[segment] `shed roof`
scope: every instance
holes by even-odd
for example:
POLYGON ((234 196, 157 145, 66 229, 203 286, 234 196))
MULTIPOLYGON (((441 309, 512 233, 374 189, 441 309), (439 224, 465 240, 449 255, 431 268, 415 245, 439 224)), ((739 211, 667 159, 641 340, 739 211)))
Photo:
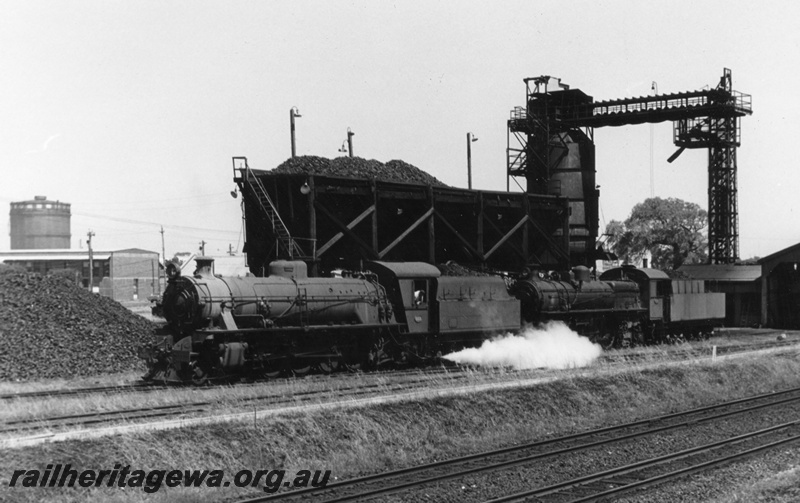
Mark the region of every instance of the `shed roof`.
POLYGON ((693 279, 704 280, 732 282, 743 282, 754 281, 762 276, 761 265, 745 265, 723 264, 693 264, 680 266, 677 270, 685 273, 693 279))
POLYGON ((151 251, 138 248, 127 248, 129 249, 116 250, 111 253, 115 253, 138 254, 154 254, 159 255, 159 252, 151 251))
POLYGON ((601 274, 600 279, 605 280, 612 280, 626 277, 637 280, 664 280, 669 279, 669 276, 661 270, 649 268, 639 268, 631 266, 621 266, 612 268, 605 271, 601 274))
MULTIPOLYGON (((89 255, 88 250, 51 249, 45 250, 16 250, 0 252, 0 262, 17 261, 64 261, 89 260, 89 255)), ((94 260, 108 260, 113 253, 109 251, 94 250, 92 254, 94 260)))
MULTIPOLYGON (((89 260, 89 254, 88 249, 25 249, 23 250, 13 250, 0 252, 0 262, 7 261, 64 261, 89 260)), ((93 250, 92 255, 93 260, 108 260, 113 255, 117 253, 132 254, 142 254, 158 256, 158 253, 135 248, 115 251, 101 250, 93 250)))
POLYGON ((773 261, 783 255, 800 252, 800 243, 799 243, 778 251, 758 260, 758 264, 762 264, 773 261))
POLYGON ((373 261, 368 264, 374 264, 381 268, 389 269, 397 278, 437 278, 441 276, 439 269, 430 264, 422 262, 395 262, 373 261))

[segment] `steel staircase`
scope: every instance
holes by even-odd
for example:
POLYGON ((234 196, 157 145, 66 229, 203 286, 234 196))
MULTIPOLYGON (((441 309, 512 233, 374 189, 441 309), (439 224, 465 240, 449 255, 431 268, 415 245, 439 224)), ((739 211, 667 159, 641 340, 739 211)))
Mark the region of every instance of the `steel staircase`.
POLYGON ((290 259, 305 257, 305 254, 297 242, 291 235, 286 225, 280 217, 279 213, 262 182, 254 174, 250 168, 245 157, 233 157, 234 170, 239 172, 238 180, 242 183, 243 191, 246 187, 254 194, 262 214, 270 225, 273 233, 276 239, 276 250, 279 256, 281 250, 285 252, 290 259), (240 162, 238 169, 236 164, 238 160, 240 162))

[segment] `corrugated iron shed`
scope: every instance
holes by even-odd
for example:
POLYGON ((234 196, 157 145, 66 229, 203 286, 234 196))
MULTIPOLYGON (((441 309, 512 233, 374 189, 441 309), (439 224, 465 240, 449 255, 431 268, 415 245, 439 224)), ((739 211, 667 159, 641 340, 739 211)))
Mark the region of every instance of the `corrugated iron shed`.
POLYGON ((761 277, 761 265, 711 264, 694 264, 681 266, 678 271, 685 273, 693 279, 705 280, 721 282, 744 282, 755 281, 761 277))
POLYGON ((759 264, 764 265, 773 266, 775 264, 786 261, 795 261, 800 255, 800 243, 796 244, 778 251, 758 260, 759 264))

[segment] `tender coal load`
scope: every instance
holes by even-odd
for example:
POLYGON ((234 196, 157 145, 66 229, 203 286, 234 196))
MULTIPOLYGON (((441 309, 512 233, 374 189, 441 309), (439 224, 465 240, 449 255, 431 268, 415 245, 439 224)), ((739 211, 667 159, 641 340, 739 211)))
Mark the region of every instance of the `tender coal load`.
POLYGON ((350 178, 375 179, 380 181, 442 186, 447 185, 415 166, 400 160, 391 160, 384 164, 376 160, 369 160, 357 157, 342 157, 331 159, 315 156, 299 156, 289 159, 270 172, 277 174, 302 174, 345 177, 350 178))
POLYGON ((482 272, 477 270, 468 268, 453 261, 449 261, 445 263, 436 265, 440 272, 444 276, 459 276, 463 277, 468 276, 490 276, 491 274, 486 272, 482 272))
POLYGON ((137 355, 137 349, 145 341, 151 339, 155 324, 133 313, 114 300, 88 292, 60 274, 45 276, 0 264, 0 370, 0 380, 7 381, 86 376, 133 370, 145 370, 137 355))

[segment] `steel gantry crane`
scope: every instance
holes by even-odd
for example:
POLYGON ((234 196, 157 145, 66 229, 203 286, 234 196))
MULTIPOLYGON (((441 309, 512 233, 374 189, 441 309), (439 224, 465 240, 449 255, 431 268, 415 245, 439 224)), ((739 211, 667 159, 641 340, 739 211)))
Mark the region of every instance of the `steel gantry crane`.
POLYGON ((592 97, 549 76, 523 79, 526 85, 526 106, 514 108, 508 121, 507 169, 509 181, 512 177, 525 177, 527 193, 560 195, 569 198, 572 213, 570 220, 570 247, 574 263, 592 264, 597 257, 595 249, 598 233, 598 204, 599 192, 595 183, 594 128, 673 121, 673 139, 678 151, 669 158, 670 163, 686 148, 708 148, 708 173, 709 263, 734 263, 738 257, 738 214, 736 149, 740 144, 740 118, 751 113, 751 96, 732 90, 731 70, 725 69, 717 87, 693 91, 595 102, 592 97))

